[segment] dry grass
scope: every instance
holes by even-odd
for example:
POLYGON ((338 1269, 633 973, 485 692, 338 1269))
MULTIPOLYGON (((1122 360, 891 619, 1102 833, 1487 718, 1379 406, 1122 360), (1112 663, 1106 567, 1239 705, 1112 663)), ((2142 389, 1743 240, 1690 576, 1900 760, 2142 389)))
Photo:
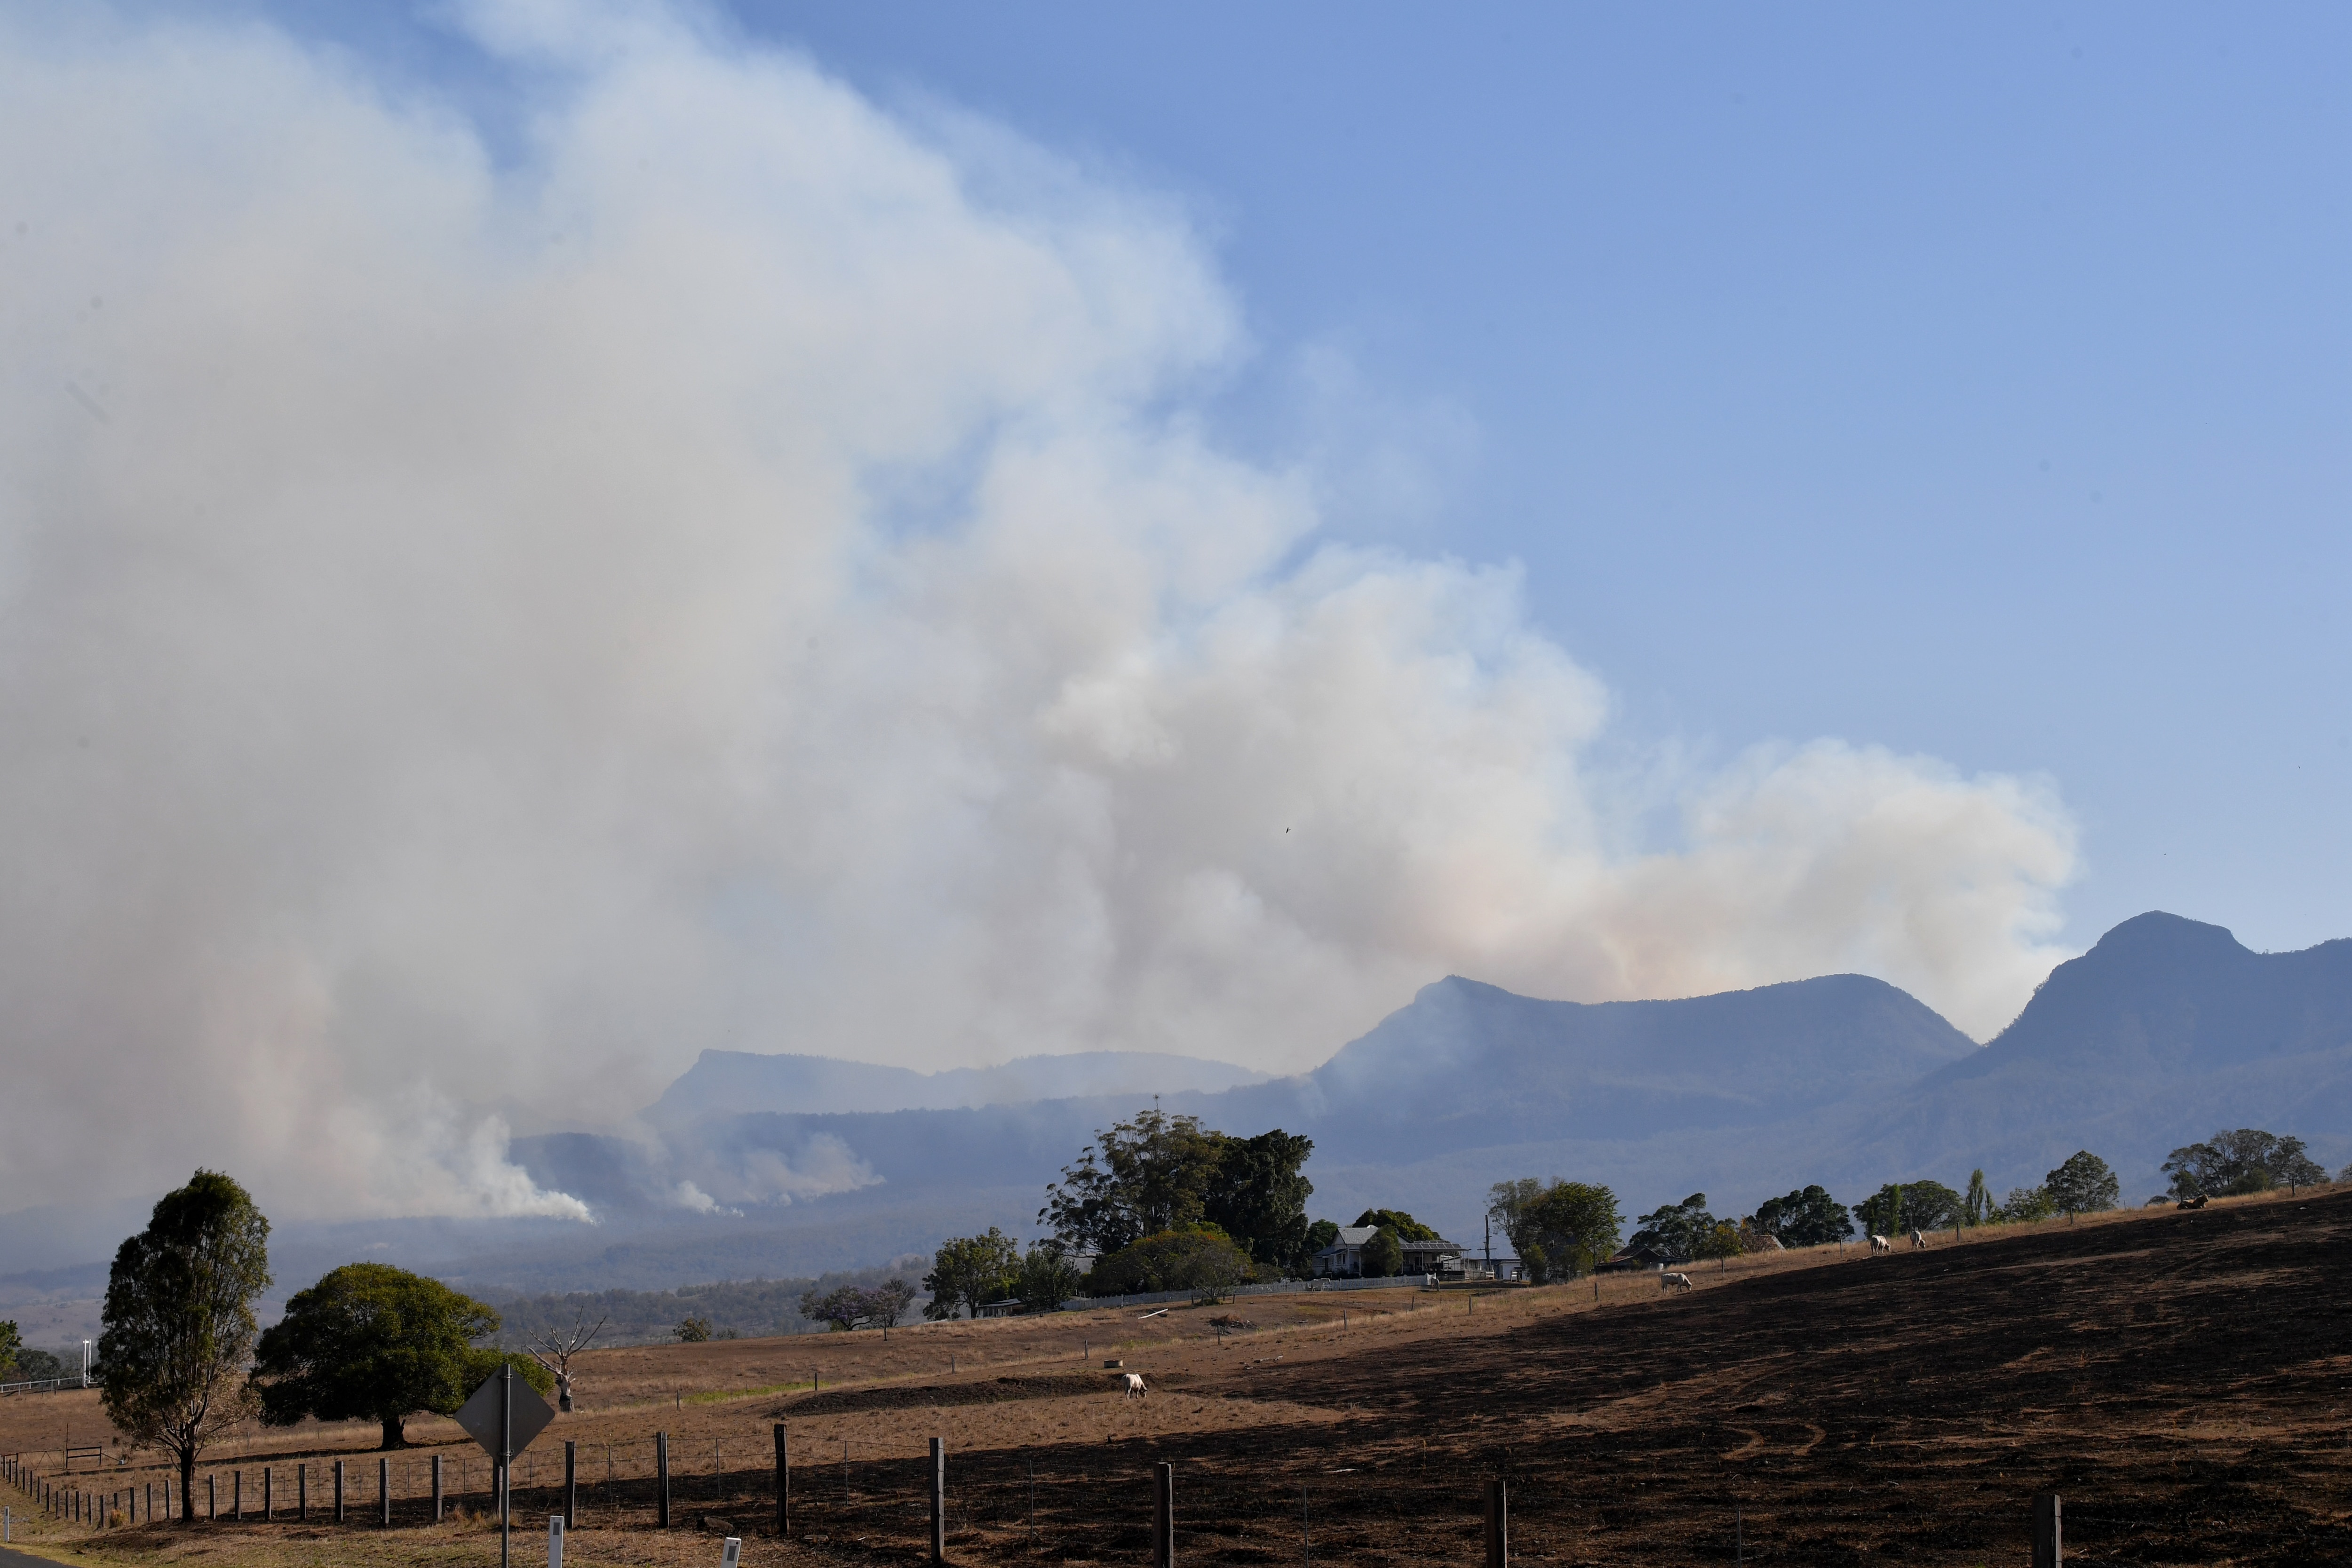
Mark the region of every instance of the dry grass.
MULTIPOLYGON (((1942 1237, 1923 1256, 1869 1262, 1861 1247, 1809 1249, 1694 1268, 1694 1296, 1665 1298, 1649 1275, 1484 1295, 1375 1291, 1245 1298, 1226 1308, 1075 1313, 867 1332, 604 1351, 583 1358, 581 1410, 553 1425, 517 1476, 521 1557, 539 1562, 564 1438, 578 1443, 584 1493, 566 1556, 579 1565, 716 1562, 717 1542, 699 1520, 745 1536, 747 1564, 912 1552, 924 1529, 919 1462, 932 1436, 947 1437, 956 1506, 951 1557, 1028 1556, 1024 1480, 1036 1465, 1044 1555, 1075 1561, 1140 1558, 1131 1484, 1153 1456, 1188 1464, 1188 1514, 1208 1545, 1187 1555, 1234 1562, 1292 1561, 1299 1485, 1349 1496, 1344 1476, 1391 1472, 1381 1497, 1424 1488, 1433 1534, 1352 1540, 1337 1520, 1324 1551, 1356 1561, 1475 1555, 1475 1535, 1458 1528, 1475 1510, 1475 1471, 1534 1449, 1601 1444, 1586 1466, 1636 1450, 1705 1400, 1711 1431, 1740 1436, 1656 1450, 1651 1494, 1725 1492, 1728 1466, 1822 1468, 1823 1498, 1896 1464, 1889 1426, 1846 1432, 1839 1405, 1816 1405, 1806 1381, 1784 1386, 1790 1347, 1757 1350, 1762 1303, 1802 1303, 1833 1350, 1890 1368, 1848 1403, 1900 1396, 1911 1364, 1969 1355, 1960 1342, 2011 1344, 2047 1271, 2099 1256, 2117 1283, 2164 1277, 2163 1253, 2251 1223, 2294 1225, 2314 1211, 2352 1216, 2345 1196, 2236 1200, 2191 1217, 2146 1210, 1942 1237), (791 1433, 798 1540, 773 1541, 770 1458, 775 1422, 791 1433), (652 1434, 669 1436, 676 1529, 651 1529, 652 1434), (1139 1403, 1117 1396, 1104 1358, 1144 1373, 1157 1392, 1139 1403), (1255 1328, 1220 1339, 1215 1316, 1242 1316, 1255 1328)), ((394 1463, 395 1529, 375 1527, 375 1429, 357 1424, 240 1433, 204 1467, 222 1480, 241 1468, 255 1503, 259 1467, 273 1466, 285 1500, 294 1463, 310 1466, 314 1515, 336 1458, 364 1476, 367 1524, 246 1523, 94 1530, 19 1520, 18 1542, 61 1561, 317 1564, 492 1562, 499 1538, 482 1510, 487 1464, 447 1420, 421 1417, 394 1463), (433 1525, 425 1519, 428 1453, 448 1461, 452 1495, 475 1516, 433 1525)), ((107 1442, 110 1490, 161 1481, 154 1458, 121 1451, 89 1394, 76 1393, 0 1401, 0 1448, 52 1475, 65 1443, 107 1442)), ((1572 1549, 1557 1534, 1560 1560, 1629 1561, 1675 1538, 1672 1510, 1608 1510, 1596 1503, 1572 1549)), ((2302 1430, 2274 1394, 2186 1393, 2169 1426, 2184 1443, 2235 1424, 2246 1435, 2302 1430)), ((2071 1405, 2019 1417, 2038 1443, 2067 1443, 2071 1405)), ((1527 1557, 1549 1530, 1546 1481, 1529 1477, 1527 1557)), ((1840 1561, 1847 1549, 1824 1535, 1794 1560, 1840 1561)), ((1978 1561, 1919 1549, 1920 1560, 1978 1561)))

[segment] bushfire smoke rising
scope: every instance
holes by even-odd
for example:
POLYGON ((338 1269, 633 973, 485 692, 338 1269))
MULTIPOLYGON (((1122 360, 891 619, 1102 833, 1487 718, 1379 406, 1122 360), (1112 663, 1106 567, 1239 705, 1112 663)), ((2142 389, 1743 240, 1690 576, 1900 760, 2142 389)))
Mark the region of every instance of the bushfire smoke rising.
POLYGON ((1150 1047, 1299 1069, 1450 970, 1549 996, 1672 995, 1853 968, 1906 985, 1979 1034, 2002 1022, 2045 971, 2072 829, 2045 789, 1837 742, 1760 751, 1673 791, 1685 827, 1671 848, 1643 847, 1628 826, 1659 801, 1591 777, 1605 691, 1524 617, 1513 572, 1347 547, 1313 475, 1221 452, 1188 410, 1244 350, 1234 308, 1180 214, 981 127, 904 123, 793 56, 723 47, 658 12, 479 6, 467 24, 538 93, 523 155, 499 162, 462 119, 254 25, 89 23, 0 33, 0 986, 15 1076, 0 1108, 0 1181, 19 1203, 157 1186, 203 1160, 233 1168, 284 1213, 576 1213, 505 1160, 504 1128, 623 1116, 707 1047, 824 1052, 931 1068, 1057 1049, 1150 1047))

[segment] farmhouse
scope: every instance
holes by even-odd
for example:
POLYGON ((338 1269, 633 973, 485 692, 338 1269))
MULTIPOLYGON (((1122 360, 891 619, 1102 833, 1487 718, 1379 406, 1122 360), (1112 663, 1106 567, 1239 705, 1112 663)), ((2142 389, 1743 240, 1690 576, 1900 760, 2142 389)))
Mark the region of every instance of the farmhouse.
MULTIPOLYGON (((1363 1252, 1377 1233, 1378 1226, 1340 1226, 1336 1241, 1315 1255, 1312 1270, 1318 1277, 1352 1278, 1363 1275, 1363 1252)), ((1427 1275, 1458 1271, 1464 1249, 1460 1244, 1443 1238, 1399 1241, 1404 1258, 1398 1271, 1401 1276, 1427 1275)))

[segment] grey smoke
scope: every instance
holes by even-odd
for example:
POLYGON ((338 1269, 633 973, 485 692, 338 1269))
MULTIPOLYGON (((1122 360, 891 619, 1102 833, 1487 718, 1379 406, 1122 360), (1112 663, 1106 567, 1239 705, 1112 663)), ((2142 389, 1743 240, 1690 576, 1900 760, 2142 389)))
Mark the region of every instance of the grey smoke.
MULTIPOLYGON (((1525 616, 1514 571, 1350 548, 1312 469, 1265 468, 1217 449, 1189 410, 1249 348, 1212 258, 1177 210, 980 125, 909 127, 794 56, 721 47, 657 8, 515 2, 460 13, 534 98, 521 161, 502 165, 457 114, 246 20, 0 25, 0 979, 15 1083, 0 1112, 0 1179, 18 1203, 151 1191, 204 1160, 235 1168, 284 1214, 581 1213, 506 1159, 507 1130, 622 1121, 708 1047, 801 1051, 932 1068, 1078 1049, 1163 1049, 1297 1070, 1451 971, 1545 996, 1665 996, 1848 968, 1899 983, 1981 1037, 2049 970, 2073 829, 2050 787, 1834 741, 1758 749, 1712 774, 1633 791, 1595 783, 1606 691, 1525 616), (1683 813, 1678 843, 1640 841, 1661 787, 1683 813)), ((832 1169, 763 1173, 777 1194, 859 1178, 832 1169)))

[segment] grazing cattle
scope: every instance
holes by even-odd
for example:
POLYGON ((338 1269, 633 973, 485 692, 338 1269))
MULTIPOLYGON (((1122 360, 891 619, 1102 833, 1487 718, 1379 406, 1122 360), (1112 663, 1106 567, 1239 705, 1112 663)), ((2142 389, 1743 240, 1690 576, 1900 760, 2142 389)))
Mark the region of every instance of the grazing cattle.
POLYGON ((2200 1194, 2191 1199, 2179 1202, 2176 1206, 2181 1210, 2201 1209, 2205 1205, 2208 1200, 2205 1194, 2200 1194))
POLYGON ((1123 1399, 1145 1397, 1148 1392, 1143 1375, 1134 1373, 1123 1373, 1123 1399))
POLYGON ((1872 1233, 1868 1237, 1871 1254, 1874 1256, 1891 1252, 1893 1244, 1887 1237, 1872 1233))
POLYGON ((1687 1275, 1678 1272, 1662 1272, 1660 1276, 1662 1291, 1670 1290, 1689 1291, 1695 1287, 1687 1275))
POLYGON ((1909 1234, 1912 1246, 1916 1249, 1923 1248, 1927 1245, 1923 1232, 1915 1226, 1909 1234))

